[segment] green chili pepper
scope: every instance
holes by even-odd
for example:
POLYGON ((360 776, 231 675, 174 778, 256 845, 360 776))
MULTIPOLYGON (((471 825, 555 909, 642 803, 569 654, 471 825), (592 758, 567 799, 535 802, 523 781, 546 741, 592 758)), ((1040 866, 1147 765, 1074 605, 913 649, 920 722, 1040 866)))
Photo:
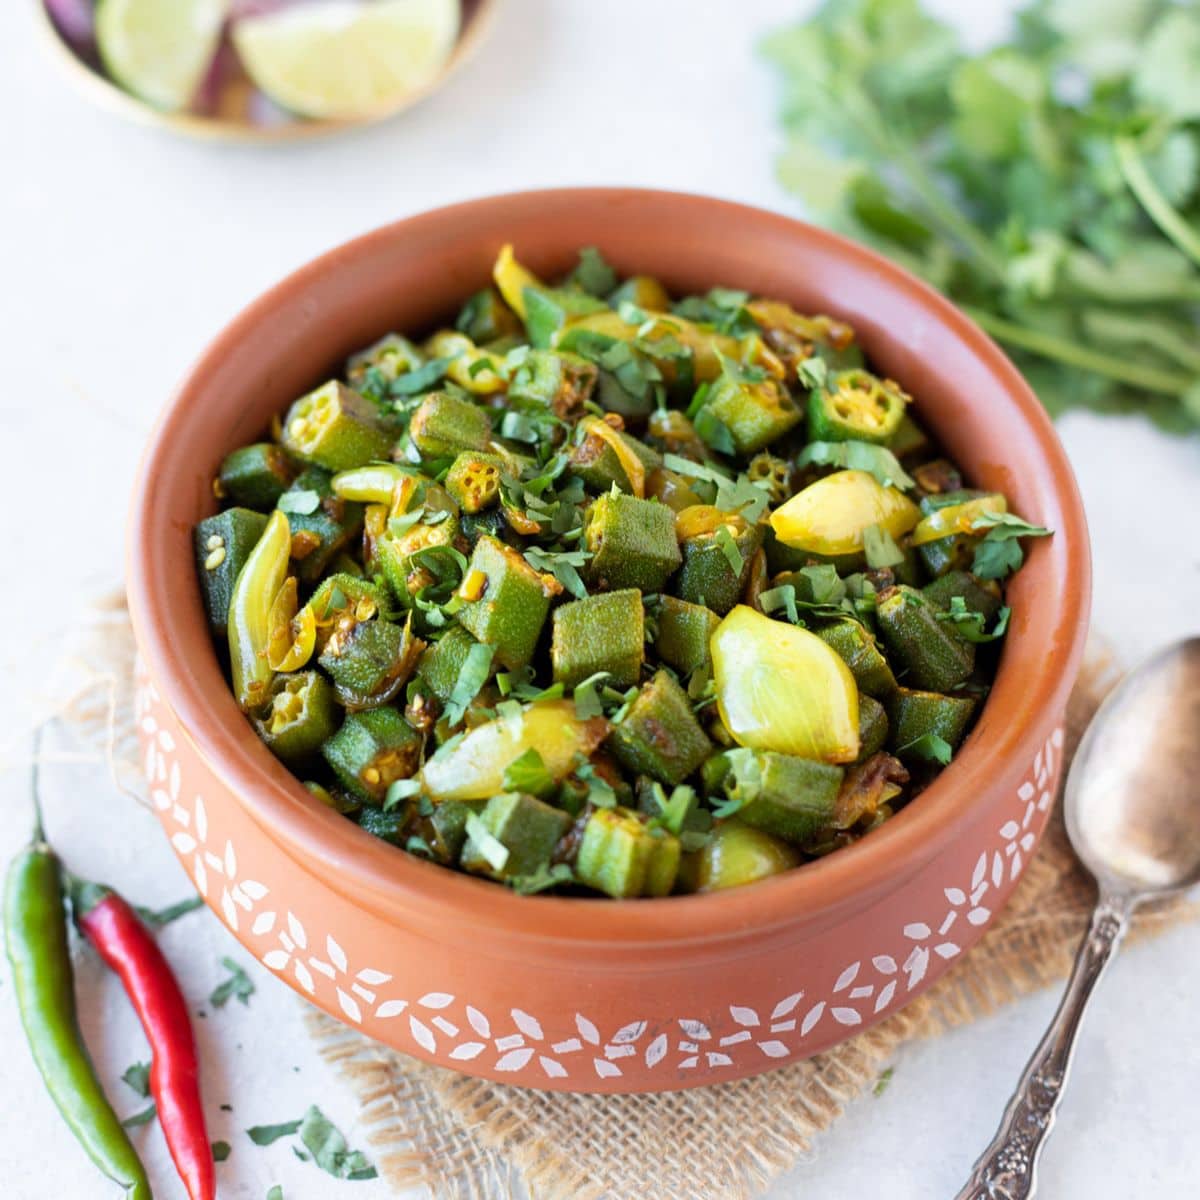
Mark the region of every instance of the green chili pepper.
POLYGON ((287 515, 277 510, 269 517, 265 530, 248 557, 235 582, 229 605, 228 630, 233 690, 240 706, 248 712, 256 708, 265 700, 274 674, 268 664, 267 652, 271 629, 270 616, 272 605, 286 578, 291 541, 287 515))
POLYGON ((124 1190, 127 1200, 151 1200, 151 1189, 142 1163, 103 1091, 79 1031, 63 892, 63 875, 59 860, 44 840, 39 819, 32 843, 11 863, 6 880, 4 915, 6 945, 20 1017, 42 1079, 64 1119, 96 1166, 124 1190))

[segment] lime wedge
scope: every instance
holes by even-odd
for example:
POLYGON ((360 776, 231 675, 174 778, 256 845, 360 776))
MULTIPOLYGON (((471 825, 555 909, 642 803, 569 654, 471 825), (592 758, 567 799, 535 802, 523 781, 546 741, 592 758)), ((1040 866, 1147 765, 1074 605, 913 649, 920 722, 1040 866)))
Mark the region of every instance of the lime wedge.
POLYGON ((229 0, 99 0, 95 14, 97 43, 104 65, 114 80, 131 93, 155 107, 169 111, 183 109, 193 100, 218 47, 223 23, 229 8, 229 0))
POLYGON ((459 31, 459 0, 376 0, 370 3, 355 3, 350 0, 324 0, 261 16, 244 18, 234 25, 233 42, 252 81, 272 100, 295 113, 314 118, 356 118, 387 109, 431 81, 449 56, 459 31))

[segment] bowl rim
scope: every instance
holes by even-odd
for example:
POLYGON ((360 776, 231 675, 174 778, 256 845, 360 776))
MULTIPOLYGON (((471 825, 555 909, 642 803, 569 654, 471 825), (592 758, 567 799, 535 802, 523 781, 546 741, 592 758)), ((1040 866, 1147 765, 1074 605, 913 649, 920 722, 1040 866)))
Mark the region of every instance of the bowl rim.
MULTIPOLYGON (((135 473, 127 542, 127 591, 140 655, 154 684, 212 773, 265 832, 306 869, 357 902, 410 927, 417 921, 467 920, 502 941, 635 950, 651 945, 680 949, 828 920, 898 886, 944 849, 986 806, 963 812, 960 795, 985 791, 1007 764, 1032 760, 1046 713, 1061 713, 1080 662, 1087 634, 1091 589, 1090 551, 1081 496, 1051 420, 1017 370, 987 334, 941 294, 886 258, 849 239, 770 210, 694 193, 626 187, 574 187, 500 193, 435 208, 371 230, 314 258, 252 301, 217 334, 187 372, 157 420, 135 473), (1053 555, 1064 585, 1054 604, 1039 605, 1025 636, 1039 638, 1041 669, 1023 681, 1018 707, 987 739, 969 738, 955 759, 924 792, 869 837, 826 857, 749 887, 711 894, 665 897, 650 903, 553 896, 524 897, 496 884, 428 863, 384 843, 320 804, 244 725, 236 730, 214 712, 212 701, 172 655, 172 632, 181 618, 156 591, 148 547, 157 518, 153 499, 156 467, 193 393, 254 327, 291 299, 372 254, 381 241, 420 236, 434 225, 459 222, 469 229, 493 207, 514 203, 537 205, 619 202, 633 199, 693 209, 710 221, 751 221, 775 226, 784 234, 821 243, 843 260, 892 281, 982 364, 1037 445, 1035 461, 1061 511, 1060 536, 1033 544, 1027 556, 1053 555)), ((994 683, 1005 675, 1004 654, 994 683)))

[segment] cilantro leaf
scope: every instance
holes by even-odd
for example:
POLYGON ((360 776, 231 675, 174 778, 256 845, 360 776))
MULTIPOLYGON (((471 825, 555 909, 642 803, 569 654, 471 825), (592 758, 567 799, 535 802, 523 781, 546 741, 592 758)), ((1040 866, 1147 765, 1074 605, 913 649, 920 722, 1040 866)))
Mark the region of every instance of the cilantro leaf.
POLYGON ((950 745, 938 735, 931 733, 927 733, 898 748, 896 753, 902 755, 906 753, 930 762, 934 762, 943 766, 948 765, 952 759, 953 751, 950 745))
POLYGON ((253 1126, 245 1131, 247 1135, 254 1144, 261 1147, 268 1146, 280 1139, 294 1134, 300 1129, 301 1121, 298 1119, 293 1121, 270 1125, 253 1126))
POLYGON ((502 872, 509 858, 509 850, 490 830, 478 814, 472 812, 467 816, 465 827, 467 835, 474 847, 494 871, 502 872))
POLYGON ((515 892, 522 895, 533 895, 574 881, 574 872, 567 863, 556 863, 551 865, 541 865, 535 873, 513 876, 506 881, 515 892))
POLYGON ((1018 538, 1051 536, 1052 530, 1030 524, 1014 514, 1006 512, 984 513, 971 524, 972 531, 986 530, 983 539, 976 545, 971 572, 981 579, 1002 579, 1022 565, 1023 555, 1018 538))
POLYGON ((230 1156, 232 1148, 228 1142, 223 1140, 216 1140, 211 1143, 211 1148, 215 1164, 226 1161, 230 1156))
POLYGON ((450 726, 457 724, 490 676, 496 648, 492 644, 476 642, 471 646, 445 707, 445 718, 450 726))
POLYGON ((953 624, 961 637, 968 641, 978 644, 992 642, 1004 636, 1012 610, 1007 605, 998 610, 996 625, 990 633, 985 632, 985 618, 983 614, 968 607, 963 596, 952 596, 949 610, 935 614, 937 620, 953 624))
POLYGON ((433 358, 417 368, 399 375, 390 382, 389 389, 394 396, 413 396, 430 390, 445 377, 448 368, 455 359, 451 357, 433 358))
POLYGON ((121 1078, 128 1086, 140 1096, 146 1099, 150 1094, 149 1076, 150 1070, 150 1064, 146 1062, 136 1062, 126 1069, 121 1078))
POLYGON ((548 796, 555 788, 555 780, 550 774, 538 750, 534 747, 530 747, 508 765, 503 772, 503 787, 505 791, 521 792, 540 797, 548 796))
POLYGON ((377 1177, 377 1171, 361 1151, 350 1150, 344 1137, 315 1104, 307 1110, 299 1126, 299 1137, 315 1164, 334 1178, 355 1181, 368 1180, 377 1177))
POLYGON ((797 466, 802 467, 812 464, 859 470, 869 473, 884 487, 891 486, 904 490, 914 487, 916 482, 904 470, 899 461, 891 451, 884 447, 860 441, 849 440, 841 442, 811 442, 806 445, 797 460, 797 466))
POLYGON ((594 246, 586 246, 579 251, 579 261, 569 278, 569 282, 575 283, 590 295, 602 298, 615 289, 618 282, 617 274, 604 258, 600 251, 594 246))
POLYGON ((229 977, 216 987, 210 995, 209 1000, 214 1007, 221 1008, 232 998, 236 998, 244 1005, 248 1005, 250 997, 255 993, 255 986, 241 966, 228 957, 222 957, 221 962, 229 973, 229 977))
POLYGON ((292 489, 282 494, 277 503, 278 511, 300 515, 309 515, 315 512, 320 505, 320 496, 316 491, 308 489, 292 489))

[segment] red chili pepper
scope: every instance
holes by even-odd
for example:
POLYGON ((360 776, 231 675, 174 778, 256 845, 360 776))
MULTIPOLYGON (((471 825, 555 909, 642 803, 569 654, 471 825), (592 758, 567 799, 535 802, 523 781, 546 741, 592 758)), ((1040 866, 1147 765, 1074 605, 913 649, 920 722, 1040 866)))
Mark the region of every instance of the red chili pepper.
POLYGON ((185 999, 163 953, 127 901, 104 885, 75 880, 71 884, 72 905, 77 924, 110 968, 119 976, 143 1026, 153 1054, 149 1080, 161 1127, 176 1167, 191 1200, 215 1200, 214 1163, 200 1095, 196 1047, 185 999))

